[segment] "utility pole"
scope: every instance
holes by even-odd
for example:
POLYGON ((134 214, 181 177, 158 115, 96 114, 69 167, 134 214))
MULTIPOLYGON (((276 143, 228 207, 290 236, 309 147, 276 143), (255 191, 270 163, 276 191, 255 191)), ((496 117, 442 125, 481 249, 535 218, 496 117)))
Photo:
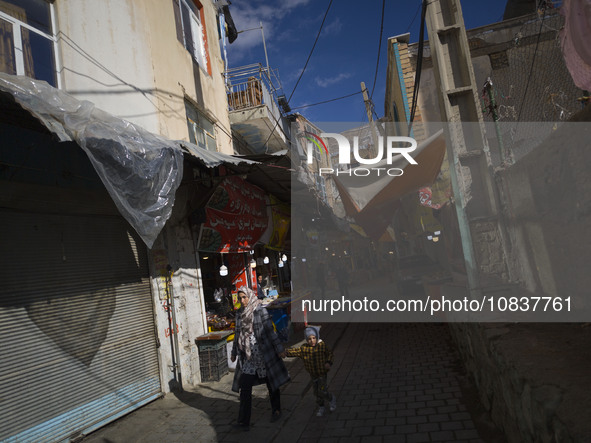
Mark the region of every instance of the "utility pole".
POLYGON ((498 216, 498 202, 491 169, 490 154, 484 132, 484 126, 467 37, 459 0, 430 0, 426 12, 426 22, 435 77, 440 97, 440 108, 443 122, 447 122, 445 127, 450 173, 466 268, 470 295, 474 298, 481 295, 479 253, 484 258, 487 254, 487 244, 475 243, 472 232, 478 232, 478 238, 491 238, 500 240, 506 256, 506 242, 498 216))
POLYGON ((373 117, 372 108, 373 105, 369 97, 365 82, 360 83, 367 115, 368 120, 370 128, 372 141, 373 149, 370 150, 371 155, 377 155, 378 149, 377 145, 378 139, 375 126, 373 121, 373 117))
POLYGON ((371 102, 369 98, 368 93, 366 86, 364 82, 360 82, 362 92, 367 115, 368 121, 370 124, 373 122, 371 102))

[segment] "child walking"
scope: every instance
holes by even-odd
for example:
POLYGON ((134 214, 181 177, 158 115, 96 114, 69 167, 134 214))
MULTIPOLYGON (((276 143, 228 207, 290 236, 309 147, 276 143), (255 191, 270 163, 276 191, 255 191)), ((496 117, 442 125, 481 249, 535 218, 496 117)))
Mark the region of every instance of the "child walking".
POLYGON ((317 415, 319 417, 324 415, 325 411, 325 400, 329 403, 330 412, 336 410, 336 397, 328 392, 327 374, 333 363, 333 353, 328 347, 324 341, 320 340, 318 327, 308 326, 305 330, 305 335, 307 343, 297 348, 290 348, 286 350, 286 355, 290 357, 298 357, 302 359, 306 370, 310 375, 312 380, 314 393, 316 397, 318 406, 317 415))

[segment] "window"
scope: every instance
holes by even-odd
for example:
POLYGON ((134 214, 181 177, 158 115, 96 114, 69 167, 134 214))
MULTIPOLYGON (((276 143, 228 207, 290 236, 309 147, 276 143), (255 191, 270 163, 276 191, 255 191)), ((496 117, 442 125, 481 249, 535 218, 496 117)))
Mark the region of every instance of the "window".
POLYGON ((23 75, 40 80, 44 80, 56 88, 57 83, 53 33, 51 23, 51 5, 44 0, 0 0, 0 71, 10 74, 23 75))
POLYGON ((177 38, 189 52, 200 67, 206 71, 211 75, 211 70, 209 64, 209 57, 207 43, 206 30, 204 24, 203 6, 196 0, 173 0, 176 24, 177 38))
POLYGON ((208 119, 189 102, 185 100, 185 104, 189 134, 189 140, 193 143, 204 149, 212 151, 217 151, 215 136, 215 130, 214 123, 208 119))

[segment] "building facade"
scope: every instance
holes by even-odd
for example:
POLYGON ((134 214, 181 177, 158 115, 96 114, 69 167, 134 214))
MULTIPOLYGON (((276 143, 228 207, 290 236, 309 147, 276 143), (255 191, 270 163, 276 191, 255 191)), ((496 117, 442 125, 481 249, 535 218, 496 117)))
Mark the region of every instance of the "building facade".
POLYGON ((5 414, 0 423, 1 441, 51 441, 77 438, 173 389, 201 382, 196 337, 208 332, 194 227, 188 215, 207 200, 210 190, 186 184, 219 174, 219 165, 241 163, 227 156, 234 153, 220 43, 224 36, 224 16, 214 2, 193 0, 80 2, 69 0, 0 1, 0 27, 3 46, 0 55, 0 125, 3 136, 0 178, 0 203, 2 214, 2 275, 6 282, 0 296, 0 317, 3 321, 2 396, 5 414), (142 228, 146 223, 155 228, 146 236, 142 228))

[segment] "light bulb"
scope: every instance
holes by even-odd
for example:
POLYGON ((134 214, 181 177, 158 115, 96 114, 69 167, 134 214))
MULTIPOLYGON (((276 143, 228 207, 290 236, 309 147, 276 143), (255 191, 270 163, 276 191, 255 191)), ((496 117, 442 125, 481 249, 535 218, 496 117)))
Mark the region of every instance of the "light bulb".
POLYGON ((255 269, 257 265, 255 260, 253 259, 251 259, 250 263, 250 267, 254 269, 254 267, 255 269))
POLYGON ((220 276, 224 276, 228 275, 228 268, 224 265, 222 265, 219 270, 220 276))
POLYGON ((269 262, 269 257, 267 256, 265 256, 263 262, 264 264, 268 264, 269 262))
POLYGON ((282 256, 282 260, 283 262, 287 261, 287 257, 284 253, 282 256))
POLYGON ((279 267, 281 268, 285 266, 284 265, 283 261, 279 261, 278 266, 279 267))

